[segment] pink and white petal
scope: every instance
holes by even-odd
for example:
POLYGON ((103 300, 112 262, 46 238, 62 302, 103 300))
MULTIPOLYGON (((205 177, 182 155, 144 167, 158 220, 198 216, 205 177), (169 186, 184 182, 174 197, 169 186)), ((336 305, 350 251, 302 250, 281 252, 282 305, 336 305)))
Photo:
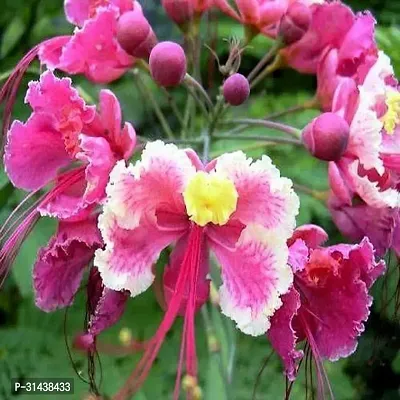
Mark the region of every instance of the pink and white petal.
POLYGON ((58 36, 60 37, 55 37, 46 41, 39 45, 38 57, 41 63, 45 65, 49 69, 54 69, 58 67, 62 53, 63 47, 68 43, 72 36, 58 36))
POLYGON ((126 167, 123 161, 118 162, 111 174, 107 190, 108 206, 116 216, 121 227, 128 229, 136 227, 139 223, 141 216, 149 213, 154 216, 157 212, 167 212, 180 215, 186 215, 185 207, 182 194, 188 181, 196 172, 195 168, 184 150, 179 150, 174 144, 166 144, 160 141, 148 143, 142 154, 142 158, 133 166, 126 167))
POLYGON ((44 311, 52 311, 56 309, 70 305, 79 287, 83 274, 85 268, 94 255, 95 249, 101 246, 102 242, 97 226, 97 218, 91 218, 87 220, 76 222, 61 222, 56 235, 51 240, 46 248, 42 248, 38 254, 38 258, 33 271, 33 280, 35 292, 36 305, 44 311))
POLYGON ((216 172, 223 175, 232 180, 238 193, 238 201, 236 210, 231 218, 240 220, 245 225, 252 223, 259 224, 269 229, 280 229, 282 239, 288 239, 291 235, 295 226, 295 218, 298 213, 299 207, 299 199, 292 187, 292 181, 287 178, 281 177, 279 171, 272 163, 271 159, 267 156, 263 156, 262 159, 252 162, 252 158, 247 158, 243 152, 240 151, 226 154, 218 158, 215 167, 216 172))
POLYGON ((400 207, 400 192, 395 189, 391 188, 384 190, 380 189, 378 182, 373 182, 369 180, 368 176, 360 176, 359 171, 359 161, 355 160, 349 167, 349 176, 351 177, 353 190, 370 206, 376 208, 384 208, 389 207, 393 208, 400 207))
POLYGON ((271 327, 268 333, 268 337, 271 342, 273 348, 282 359, 285 369, 285 373, 289 380, 292 381, 296 378, 297 368, 298 368, 297 363, 303 356, 303 352, 296 350, 297 338, 293 325, 293 321, 296 316, 301 304, 300 301, 300 296, 296 289, 292 287, 289 292, 282 296, 282 301, 283 305, 277 310, 271 319, 271 327))
POLYGON ((348 145, 346 152, 349 153, 358 158, 365 169, 375 169, 381 176, 384 172, 383 162, 380 157, 380 148, 382 141, 382 136, 381 132, 383 127, 383 123, 379 119, 375 111, 372 111, 370 107, 371 99, 371 95, 364 91, 362 87, 360 87, 360 102, 350 127, 350 133, 348 145))
POLYGON ((320 246, 328 240, 328 235, 324 229, 316 225, 311 224, 307 224, 296 228, 291 238, 289 239, 288 244, 291 245, 297 240, 300 239, 306 244, 308 248, 314 249, 320 246))
POLYGON ((99 219, 99 225, 105 244, 105 249, 96 251, 95 264, 99 270, 104 283, 105 287, 118 291, 123 290, 128 290, 133 298, 148 289, 154 279, 152 267, 158 258, 162 250, 180 237, 184 232, 180 231, 164 230, 159 229, 154 218, 152 219, 142 218, 140 225, 130 230, 120 227, 115 216, 107 205, 99 219))
POLYGON ((385 82, 387 78, 393 76, 394 74, 393 66, 392 66, 390 58, 382 51, 380 51, 377 60, 369 70, 363 82, 362 87, 363 91, 367 93, 371 96, 373 103, 379 98, 385 96, 386 88, 385 82))
POLYGON ((93 19, 87 20, 81 29, 76 29, 72 38, 65 46, 58 67, 64 71, 71 74, 85 74, 88 78, 97 83, 107 83, 116 79, 126 72, 126 70, 133 65, 134 59, 122 50, 116 39, 116 19, 118 14, 115 8, 100 8, 97 14, 93 19))
POLYGON ((72 161, 65 149, 64 143, 59 132, 54 130, 54 120, 48 115, 33 113, 25 124, 19 121, 15 121, 8 132, 4 158, 5 169, 13 185, 24 190, 36 190, 41 188, 55 178, 59 169, 68 165, 72 161))
POLYGON ((288 291, 293 282, 293 274, 291 268, 287 265, 288 257, 288 250, 285 239, 281 237, 279 232, 268 230, 260 225, 253 224, 246 227, 243 231, 234 249, 228 248, 210 239, 209 243, 221 266, 223 283, 220 289, 220 304, 223 313, 237 323, 237 327, 244 333, 255 336, 261 335, 269 330, 271 316, 282 306, 281 296, 288 291))
POLYGON ((334 194, 343 204, 350 205, 352 204, 352 199, 354 192, 349 186, 346 178, 348 174, 348 167, 352 161, 343 157, 339 162, 329 162, 328 171, 328 176, 329 182, 331 189, 334 194))

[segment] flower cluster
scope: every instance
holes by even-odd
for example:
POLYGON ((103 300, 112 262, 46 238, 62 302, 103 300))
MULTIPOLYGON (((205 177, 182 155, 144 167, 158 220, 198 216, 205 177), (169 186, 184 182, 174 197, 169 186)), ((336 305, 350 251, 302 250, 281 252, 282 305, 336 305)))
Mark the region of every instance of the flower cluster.
POLYGON ((178 399, 183 368, 190 384, 185 385, 188 399, 200 399, 195 333, 195 315, 210 299, 210 290, 219 286, 210 278, 215 263, 221 279, 216 302, 221 312, 235 323, 244 334, 267 337, 283 362, 287 379, 295 380, 303 353, 298 344, 306 341, 315 359, 319 376, 324 376, 322 360, 335 361, 354 353, 372 304, 370 287, 385 271, 385 262, 376 258, 392 248, 400 254, 399 194, 400 158, 400 95, 389 57, 378 49, 374 39, 375 21, 369 12, 356 14, 340 1, 306 0, 236 0, 235 8, 225 0, 162 0, 167 15, 180 27, 189 44, 185 49, 173 42, 159 43, 137 0, 65 0, 66 19, 77 27, 71 36, 54 37, 38 45, 23 59, 2 88, 0 100, 6 102, 5 127, 7 134, 3 165, 14 187, 30 192, 27 201, 40 193, 39 199, 6 232, 0 255, 0 278, 7 276, 19 247, 42 215, 57 219, 59 228, 46 247, 39 250, 33 273, 36 305, 46 312, 71 305, 88 268, 86 291, 90 313, 86 331, 79 338, 79 347, 90 351, 96 348, 97 335, 118 321, 129 298, 138 296, 152 285, 156 276, 155 264, 162 252, 170 254, 162 276, 161 304, 165 312, 158 329, 146 344, 144 355, 115 399, 123 399, 137 391, 146 378, 164 340, 178 316, 183 316, 183 333, 174 398, 178 399), (303 145, 314 157, 329 162, 330 193, 327 205, 334 221, 345 236, 359 243, 322 246, 329 238, 323 229, 314 225, 295 226, 300 205, 291 180, 282 176, 267 154, 254 161, 239 150, 208 159, 216 128, 230 107, 245 103, 254 87, 273 70, 287 65, 301 73, 316 74, 318 86, 314 102, 323 113, 300 130, 264 119, 261 124, 297 136, 288 143, 303 145), (177 143, 186 145, 185 136, 174 144, 158 140, 140 147, 139 161, 129 163, 136 146, 136 132, 130 123, 123 124, 118 98, 109 90, 100 90, 98 106, 87 104, 68 77, 58 77, 54 69, 70 75, 81 74, 94 83, 109 83, 136 66, 138 58, 143 71, 164 89, 181 85, 187 88, 207 118, 203 133, 191 142, 202 146, 203 158, 192 148, 178 148, 177 143), (190 45, 196 43, 201 16, 214 7, 244 25, 244 45, 232 46, 224 80, 215 104, 205 89, 186 71, 195 70, 196 52, 190 45), (9 128, 12 106, 24 72, 37 55, 47 70, 30 83, 24 100, 33 109, 27 121, 14 121, 9 128), (274 39, 275 44, 248 78, 237 72, 246 46, 258 34, 274 39))

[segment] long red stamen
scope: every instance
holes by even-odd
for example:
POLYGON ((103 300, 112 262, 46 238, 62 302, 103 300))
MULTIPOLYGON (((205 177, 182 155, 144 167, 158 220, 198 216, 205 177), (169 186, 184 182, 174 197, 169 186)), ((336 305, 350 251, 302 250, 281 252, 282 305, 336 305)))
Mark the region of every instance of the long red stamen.
MULTIPOLYGON (((14 227, 15 229, 0 249, 0 288, 1 288, 24 241, 34 228, 40 217, 38 210, 39 207, 43 206, 55 198, 84 177, 84 166, 67 172, 59 177, 59 181, 55 187, 43 196, 12 222, 9 224, 13 217, 9 217, 6 222, 9 226, 7 227, 5 223, 0 231, 0 238, 4 239, 14 227)), ((23 202, 24 203, 34 195, 30 194, 23 202)), ((20 204, 17 208, 18 210, 21 206, 20 204)), ((15 215, 14 211, 11 215, 15 215)))
MULTIPOLYGON (((203 234, 203 228, 193 224, 188 240, 187 249, 181 265, 176 285, 166 313, 146 352, 125 384, 119 392, 114 396, 113 400, 122 400, 136 392, 144 382, 159 351, 166 335, 172 326, 179 312, 188 280, 191 282, 191 289, 193 284, 197 283, 197 278, 191 279, 194 275, 198 275, 198 271, 200 263, 200 257, 203 234)), ((189 358, 187 355, 187 361, 189 361, 189 367, 192 372, 197 371, 197 361, 189 360, 195 356, 194 343, 194 316, 191 311, 188 316, 185 312, 185 318, 184 331, 188 332, 184 342, 189 338, 190 345, 186 348, 186 354, 189 348, 189 358), (193 324, 193 328, 189 327, 193 324)), ((195 299, 196 291, 190 289, 189 309, 195 309, 195 299)), ((181 357, 183 360, 185 349, 181 349, 181 357)), ((178 374, 181 374, 181 367, 178 366, 178 374)))

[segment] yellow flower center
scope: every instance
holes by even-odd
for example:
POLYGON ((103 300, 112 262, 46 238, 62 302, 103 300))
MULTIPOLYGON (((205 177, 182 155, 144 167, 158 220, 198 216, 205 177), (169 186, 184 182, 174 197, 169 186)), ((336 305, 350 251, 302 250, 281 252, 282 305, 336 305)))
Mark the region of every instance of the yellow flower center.
POLYGON ((234 211, 236 210, 238 195, 235 187, 232 181, 224 177, 214 173, 210 174, 203 172, 197 172, 189 182, 183 194, 184 200, 188 214, 191 220, 200 226, 204 226, 209 223, 220 225, 225 225, 234 211))
POLYGON ((396 125, 400 123, 400 92, 389 92, 386 97, 387 112, 385 114, 382 118, 382 121, 387 134, 393 134, 396 127, 396 125))

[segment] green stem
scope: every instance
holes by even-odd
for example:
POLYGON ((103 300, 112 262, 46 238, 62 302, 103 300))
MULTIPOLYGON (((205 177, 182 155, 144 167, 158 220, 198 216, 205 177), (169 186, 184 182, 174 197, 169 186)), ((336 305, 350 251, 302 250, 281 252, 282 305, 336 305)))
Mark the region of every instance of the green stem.
POLYGON ((317 98, 313 98, 306 101, 303 104, 299 104, 288 108, 284 110, 279 111, 270 114, 265 117, 266 121, 267 120, 275 119, 289 114, 298 112, 303 111, 309 109, 318 109, 319 105, 318 99, 317 98))
POLYGON ((262 126, 271 129, 280 131, 285 133, 297 139, 301 138, 301 131, 298 129, 291 126, 276 122, 272 121, 265 120, 259 119, 233 119, 228 121, 223 121, 223 124, 234 124, 252 126, 250 125, 262 126))
POLYGON ((253 80, 257 75, 268 63, 277 53, 282 47, 282 43, 278 40, 273 45, 270 49, 250 73, 247 78, 249 82, 253 81, 253 80))
POLYGON ((187 87, 193 87, 199 91, 209 108, 211 109, 213 108, 213 104, 209 96, 206 91, 200 83, 189 74, 186 74, 185 77, 184 82, 187 87))
MULTIPOLYGON (((195 139, 196 138, 190 139, 177 139, 173 138, 175 139, 167 139, 163 141, 166 143, 173 143, 179 145, 197 145, 202 143, 202 139, 201 138, 195 139)), ((155 139, 152 139, 137 135, 137 139, 142 143, 145 143, 153 141, 155 139)))
POLYGON ((243 135, 239 136, 239 135, 234 136, 220 135, 215 135, 213 136, 215 139, 226 140, 251 140, 261 142, 269 143, 286 144, 290 144, 298 146, 302 146, 302 142, 301 141, 297 139, 277 137, 273 137, 257 135, 243 135))
POLYGON ((169 139, 174 139, 174 135, 161 109, 152 92, 146 86, 141 78, 139 70, 135 69, 133 73, 136 79, 139 89, 144 97, 148 100, 152 107, 159 121, 164 132, 169 139))
POLYGON ((284 61, 278 53, 273 62, 266 67, 251 83, 250 87, 252 89, 262 81, 267 76, 277 70, 284 65, 284 61))
POLYGON ((328 191, 322 191, 316 190, 300 184, 294 183, 293 182, 293 187, 295 191, 299 191, 304 193, 324 203, 326 203, 327 199, 328 199, 329 193, 328 191))

